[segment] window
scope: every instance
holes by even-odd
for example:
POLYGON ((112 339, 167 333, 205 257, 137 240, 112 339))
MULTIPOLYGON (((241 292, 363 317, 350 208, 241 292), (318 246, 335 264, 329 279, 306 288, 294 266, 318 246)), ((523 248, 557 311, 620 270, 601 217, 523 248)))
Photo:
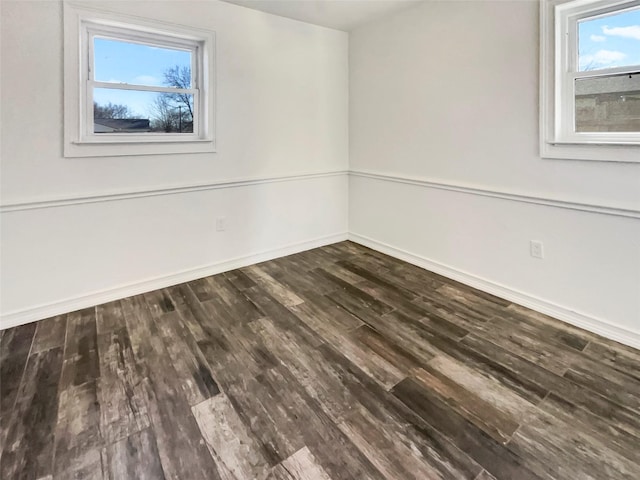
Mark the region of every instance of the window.
POLYGON ((542 4, 541 113, 541 154, 546 157, 620 161, 640 161, 640 0, 544 0, 542 4))
POLYGON ((183 153, 213 151, 213 33, 196 29, 79 8, 65 4, 65 156, 90 156, 183 153))

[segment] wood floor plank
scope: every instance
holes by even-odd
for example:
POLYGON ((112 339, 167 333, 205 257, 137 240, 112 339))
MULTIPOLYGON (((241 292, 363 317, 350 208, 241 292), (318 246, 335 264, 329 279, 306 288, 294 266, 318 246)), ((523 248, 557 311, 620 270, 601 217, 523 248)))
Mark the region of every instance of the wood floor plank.
POLYGON ((638 449, 640 438, 620 428, 616 425, 582 408, 576 406, 551 392, 539 406, 542 411, 562 421, 566 424, 598 440, 603 444, 634 462, 640 466, 640 449, 638 449))
POLYGON ((355 286, 336 276, 331 272, 321 269, 317 269, 316 272, 336 284, 340 289, 326 295, 347 310, 366 321, 363 317, 371 313, 381 315, 390 312, 394 308, 376 299, 367 293, 359 289, 355 286))
POLYGON ((197 342, 207 341, 211 338, 212 333, 209 329, 211 321, 207 313, 192 291, 186 284, 182 284, 165 289, 182 320, 197 342))
POLYGON ((67 319, 67 315, 61 315, 54 317, 37 322, 37 327, 31 351, 31 354, 39 353, 52 348, 64 346, 66 333, 67 319))
MULTIPOLYGON (((511 353, 473 335, 468 335, 462 342, 477 351, 483 351, 487 360, 489 356, 494 363, 509 374, 509 381, 514 382, 520 379, 527 379, 527 384, 534 389, 540 389, 541 399, 545 396, 544 392, 553 391, 570 402, 610 420, 617 425, 633 434, 640 428, 640 418, 634 411, 614 402, 605 395, 580 385, 566 378, 554 374, 516 355, 511 353)), ((524 396, 524 390, 516 389, 518 393, 524 396)), ((535 403, 535 397, 529 399, 535 403)))
MULTIPOLYGON (((353 404, 353 398, 345 391, 341 387, 339 375, 335 370, 332 365, 322 362, 322 355, 319 351, 309 348, 290 332, 281 329, 268 317, 267 317, 256 322, 253 327, 266 346, 293 374, 297 380, 320 405, 329 416, 336 421, 340 420, 353 404)), ((303 447, 302 443, 296 450, 303 447)))
POLYGON ((515 311, 510 308, 504 310, 489 320, 487 327, 493 326, 494 329, 499 329, 505 331, 515 331, 522 335, 527 335, 529 338, 536 339, 543 344, 553 346, 570 353, 576 354, 582 352, 588 341, 586 337, 555 325, 540 322, 532 319, 528 316, 519 311, 515 311))
POLYGON ((67 315, 67 339, 64 351, 64 360, 61 383, 61 391, 74 386, 78 386, 88 382, 94 382, 99 376, 99 362, 97 344, 97 333, 95 308, 88 308, 67 315))
POLYGON ((325 252, 330 256, 328 257, 337 260, 335 261, 344 260, 349 260, 353 257, 362 255, 362 247, 354 244, 348 241, 342 241, 334 244, 326 245, 318 248, 325 252))
POLYGON ((110 480, 130 479, 143 480, 164 480, 165 478, 158 451, 154 434, 151 430, 147 428, 120 440, 108 446, 106 450, 108 461, 108 472, 110 480))
POLYGON ((439 355, 430 360, 427 365, 474 394, 511 418, 524 421, 534 413, 535 405, 501 382, 500 379, 456 360, 446 355, 439 355))
POLYGON ((79 385, 68 385, 60 394, 57 426, 55 432, 55 478, 107 478, 108 476, 102 450, 105 445, 100 428, 100 405, 96 380, 85 382, 79 385))
POLYGON ((107 478, 102 450, 105 445, 100 429, 101 411, 98 394, 100 371, 99 351, 97 341, 96 308, 87 308, 67 315, 67 339, 64 351, 64 358, 60 383, 60 392, 58 418, 55 434, 55 476, 62 478, 107 478))
POLYGON ((393 430, 377 428, 376 421, 366 409, 358 408, 340 423, 339 427, 345 434, 385 477, 389 480, 400 478, 418 480, 425 478, 435 478, 439 476, 435 467, 424 461, 421 451, 407 438, 393 430))
POLYGON ((474 478, 482 468, 478 464, 443 435, 417 415, 396 397, 382 388, 334 349, 328 345, 322 345, 320 349, 326 361, 330 362, 338 373, 344 389, 348 391, 355 405, 360 405, 371 413, 378 421, 379 435, 398 434, 412 450, 419 451, 428 464, 438 472, 437 478, 456 480, 474 478))
POLYGON ((258 442, 244 424, 226 395, 220 394, 192 407, 193 413, 212 456, 216 461, 221 477, 238 480, 247 479, 265 479, 270 472, 271 468, 258 442))
POLYGON ((508 444, 509 449, 523 459, 525 464, 543 478, 551 479, 569 477, 589 479, 616 478, 632 480, 637 478, 638 465, 617 453, 593 437, 556 417, 541 412, 534 419, 529 421, 518 430, 508 444))
POLYGON ((433 293, 424 293, 422 297, 416 299, 409 304, 403 305, 402 312, 407 315, 412 316, 412 312, 417 306, 421 315, 430 318, 434 316, 441 318, 454 325, 471 332, 479 330, 484 332, 488 327, 484 325, 491 320, 491 317, 471 310, 463 305, 453 303, 448 299, 433 293))
POLYGON ((281 281, 287 280, 291 286, 292 290, 304 299, 306 293, 311 292, 322 295, 335 291, 338 288, 335 283, 314 271, 320 266, 317 264, 309 264, 299 260, 296 255, 292 255, 279 260, 270 266, 271 272, 276 269, 283 273, 279 277, 281 281))
MULTIPOLYGON (((263 371, 277 364, 278 360, 270 353, 253 333, 250 326, 252 322, 247 322, 247 318, 238 318, 237 311, 219 299, 213 299, 202 304, 210 319, 209 326, 218 338, 213 341, 222 340, 224 348, 228 348, 225 356, 219 352, 211 358, 206 355, 214 352, 210 349, 202 350, 214 371, 216 380, 223 386, 234 381, 234 377, 240 375, 257 375, 263 371)), ((280 319, 292 328, 296 327, 297 319, 285 318, 280 319)), ((289 313, 284 307, 278 311, 289 313)), ((271 302, 272 298, 266 301, 271 302)))
POLYGON ((635 378, 636 380, 640 380, 640 352, 636 351, 631 351, 626 349, 622 350, 600 342, 595 341, 591 341, 586 347, 583 352, 587 356, 602 364, 606 365, 635 378))
POLYGON ((188 286, 193 292, 199 301, 202 302, 215 298, 221 293, 222 289, 220 289, 218 285, 213 285, 213 278, 202 278, 189 282, 188 281, 188 286))
MULTIPOLYGON (((335 347, 347 358, 366 372, 386 389, 390 388, 406 376, 406 371, 402 371, 391 361, 387 359, 390 353, 389 349, 379 354, 352 335, 347 335, 338 328, 332 328, 326 325, 322 325, 325 321, 325 315, 315 321, 314 315, 301 304, 295 312, 301 312, 300 318, 313 329, 318 332, 319 338, 335 347)), ((336 307, 333 311, 343 312, 336 307)))
POLYGON ((264 373, 254 377, 248 378, 244 377, 238 382, 232 384, 226 393, 234 409, 258 443, 263 456, 271 466, 275 466, 304 446, 304 439, 290 406, 297 398, 289 398, 288 393, 283 386, 277 388, 270 388, 268 379, 264 379, 264 373))
POLYGON ((485 470, 483 470, 476 478, 475 480, 496 480, 496 478, 485 470))
POLYGON ((99 305, 96 308, 96 321, 98 334, 108 333, 125 327, 125 324, 122 312, 120 301, 115 301, 99 305))
POLYGON ((481 310, 492 316, 499 315, 504 311, 504 307, 511 303, 497 297, 488 295, 475 289, 471 289, 467 286, 460 284, 445 283, 436 291, 450 300, 476 310, 481 310))
POLYGON ((362 255, 353 258, 352 262, 375 272, 384 279, 397 285, 419 296, 429 292, 436 291, 443 283, 426 274, 425 276, 425 271, 415 266, 403 263, 390 263, 385 259, 372 255, 362 255))
POLYGON ((53 446, 58 410, 58 384, 62 367, 63 352, 60 346, 36 354, 30 357, 24 373, 24 378, 17 397, 14 413, 10 416, 0 463, 0 477, 4 479, 21 478, 40 478, 53 474, 53 446))
POLYGON ((274 480, 332 480, 327 473, 319 464, 308 448, 308 446, 295 453, 273 468, 271 473, 269 479, 274 480))
POLYGON ((144 379, 145 369, 136 359, 126 327, 98 335, 98 346, 100 366, 100 376, 98 380, 98 397, 101 417, 100 424, 102 434, 107 444, 120 440, 149 427, 150 423, 146 401, 146 395, 143 389, 146 385, 144 379))
POLYGON ((177 375, 177 380, 189 405, 194 405, 218 394, 220 390, 214 378, 212 370, 198 345, 186 326, 182 322, 182 318, 176 311, 154 317, 160 334, 164 340, 165 346, 177 375))
POLYGON ((581 352, 592 339, 598 339, 595 335, 573 326, 556 320, 551 317, 516 304, 511 304, 503 314, 511 315, 520 322, 530 325, 534 328, 546 330, 554 339, 563 343, 567 346, 581 352))
POLYGON ((378 332, 367 325, 363 325, 350 332, 351 337, 366 347, 373 353, 383 358, 406 377, 413 369, 420 368, 422 362, 418 358, 395 343, 386 338, 378 332))
POLYGON ((470 455, 490 473, 500 478, 536 479, 541 478, 526 467, 522 459, 484 433, 484 432, 459 415, 444 402, 427 389, 422 387, 412 379, 408 378, 399 383, 393 390, 394 394, 409 407, 425 420, 451 439, 458 447, 470 455))
POLYGON ((349 261, 341 261, 336 264, 376 286, 382 291, 391 293, 398 297, 411 301, 418 297, 418 295, 403 287, 398 285, 392 281, 386 279, 382 276, 365 268, 359 266, 349 261))
POLYGON ((245 291, 244 294, 266 314, 271 320, 275 322, 283 328, 298 336, 300 340, 312 346, 318 346, 323 340, 310 328, 306 324, 296 317, 294 313, 283 305, 279 303, 265 291, 255 287, 245 291))
POLYGON ((0 340, 0 384, 2 391, 2 395, 0 395, 0 415, 5 421, 11 416, 12 412, 26 365, 36 330, 37 324, 34 322, 8 330, 5 330, 0 340))
POLYGON ((605 396, 612 401, 631 409, 640 412, 640 382, 629 376, 610 369, 598 369, 596 365, 573 365, 563 376, 578 384, 586 387, 605 396))
POLYGON ((558 375, 563 375, 574 363, 583 361, 582 356, 577 352, 550 341, 546 341, 540 338, 539 334, 524 330, 513 324, 500 322, 494 319, 485 323, 482 327, 475 330, 474 334, 497 345, 558 375))
POLYGON ((164 289, 148 292, 143 295, 152 315, 156 317, 175 311, 176 307, 172 298, 169 294, 169 290, 164 289))
POLYGON ((281 391, 284 384, 289 388, 284 397, 290 401, 290 413, 296 424, 296 430, 301 434, 303 441, 317 462, 327 473, 332 480, 350 480, 356 478, 365 478, 375 480, 384 478, 381 474, 338 427, 331 417, 324 412, 321 406, 288 369, 280 367, 269 370, 261 378, 263 384, 272 392, 281 391))
POLYGON ((328 280, 312 271, 302 268, 288 257, 285 257, 276 261, 266 262, 259 266, 303 300, 308 300, 308 295, 323 295, 337 289, 336 285, 328 280))
POLYGON ((249 278, 246 274, 239 270, 231 270, 233 271, 225 272, 223 275, 237 290, 242 291, 252 287, 256 285, 254 281, 249 278))
POLYGON ((509 440, 518 427, 519 422, 466 389, 439 372, 426 365, 413 371, 412 378, 426 388, 438 393, 442 398, 446 399, 448 405, 465 418, 478 427, 498 442, 505 443, 509 440))
POLYGON ((364 324, 361 320, 355 317, 322 295, 310 293, 306 296, 307 300, 301 304, 293 306, 289 308, 296 316, 321 337, 326 338, 335 335, 335 331, 343 333, 355 329, 364 324))
POLYGON ((243 269, 242 271, 277 301, 286 307, 298 305, 304 301, 289 289, 284 286, 262 268, 254 265, 243 269))
POLYGON ((378 332, 391 341, 399 345, 410 354, 418 359, 422 362, 428 362, 438 351, 428 343, 423 340, 426 335, 429 339, 432 335, 421 327, 417 327, 415 323, 404 322, 409 318, 398 312, 394 311, 382 316, 371 316, 365 317, 365 322, 369 327, 378 332))
POLYGON ((143 389, 147 395, 148 414, 152 425, 165 477, 171 479, 189 478, 194 479, 220 479, 214 461, 205 445, 190 407, 183 394, 179 379, 171 363, 160 333, 152 317, 151 311, 143 296, 135 296, 122 301, 124 315, 136 358, 147 366, 147 386, 143 389))

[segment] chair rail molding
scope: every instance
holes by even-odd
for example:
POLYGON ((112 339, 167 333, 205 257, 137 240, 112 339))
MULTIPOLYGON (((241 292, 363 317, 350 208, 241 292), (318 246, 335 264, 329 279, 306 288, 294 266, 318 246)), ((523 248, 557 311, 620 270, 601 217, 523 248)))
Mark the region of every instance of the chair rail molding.
POLYGON ((349 170, 349 176, 367 178, 377 180, 419 186, 427 188, 451 191, 467 194, 496 198, 511 201, 534 204, 593 213, 640 219, 640 209, 631 209, 622 207, 592 204, 533 195, 528 195, 455 183, 445 182, 438 180, 412 176, 382 173, 362 170, 349 170))
POLYGON ((152 188, 144 188, 121 191, 102 193, 94 195, 84 195, 42 199, 25 200, 13 202, 8 202, 0 206, 0 213, 67 206, 72 205, 122 200, 154 196, 169 195, 228 188, 234 188, 273 183, 305 180, 319 178, 347 175, 349 170, 333 170, 331 171, 264 177, 255 177, 240 179, 234 179, 185 185, 163 186, 152 188))

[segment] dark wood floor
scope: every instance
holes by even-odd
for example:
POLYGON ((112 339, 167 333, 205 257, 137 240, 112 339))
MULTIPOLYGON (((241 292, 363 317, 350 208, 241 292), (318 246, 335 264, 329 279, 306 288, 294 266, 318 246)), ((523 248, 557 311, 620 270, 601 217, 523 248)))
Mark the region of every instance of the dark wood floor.
POLYGON ((296 479, 332 480, 371 479, 552 479, 591 480, 640 478, 640 352, 570 326, 354 244, 345 242, 15 328, 2 332, 0 436, 2 442, 1 479, 296 479))

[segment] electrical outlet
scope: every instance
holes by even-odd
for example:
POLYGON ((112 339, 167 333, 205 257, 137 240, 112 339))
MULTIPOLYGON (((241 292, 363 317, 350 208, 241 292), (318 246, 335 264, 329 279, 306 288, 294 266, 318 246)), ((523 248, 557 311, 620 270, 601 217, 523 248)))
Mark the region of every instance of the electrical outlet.
POLYGON ((216 220, 216 230, 220 232, 226 230, 226 217, 217 217, 216 220))
POLYGON ((535 240, 531 240, 530 243, 530 253, 532 257, 542 259, 544 258, 544 251, 543 244, 541 241, 535 240))

